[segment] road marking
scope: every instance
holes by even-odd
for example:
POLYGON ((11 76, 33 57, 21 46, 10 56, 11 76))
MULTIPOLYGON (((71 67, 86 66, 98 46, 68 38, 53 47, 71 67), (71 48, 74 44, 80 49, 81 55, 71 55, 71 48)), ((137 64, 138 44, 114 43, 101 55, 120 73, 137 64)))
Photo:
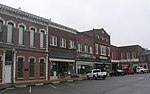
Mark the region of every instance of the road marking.
POLYGON ((73 80, 68 80, 68 82, 73 82, 73 80))
POLYGON ((39 86, 43 85, 43 83, 39 83, 34 85, 39 86))
POLYGON ((78 79, 78 81, 82 81, 84 79, 78 79))
POLYGON ((18 88, 25 87, 27 86, 25 85, 21 85, 19 86, 14 86, 18 88))
POLYGON ((0 94, 1 94, 7 91, 8 90, 16 89, 13 87, 11 88, 7 88, 1 91, 0 94))
POLYGON ((49 86, 55 89, 57 89, 57 87, 51 84, 49 84, 49 86))
POLYGON ((54 84, 60 83, 60 81, 55 81, 57 82, 51 82, 54 84))
POLYGON ((30 86, 29 88, 29 93, 33 92, 32 91, 32 88, 30 86))
POLYGON ((140 77, 138 78, 139 80, 144 78, 145 77, 140 77))
POLYGON ((4 89, 6 90, 2 90, 0 93, 1 94, 8 90, 9 89, 4 89))
POLYGON ((75 84, 67 83, 65 83, 65 84, 73 86, 77 86, 75 84))

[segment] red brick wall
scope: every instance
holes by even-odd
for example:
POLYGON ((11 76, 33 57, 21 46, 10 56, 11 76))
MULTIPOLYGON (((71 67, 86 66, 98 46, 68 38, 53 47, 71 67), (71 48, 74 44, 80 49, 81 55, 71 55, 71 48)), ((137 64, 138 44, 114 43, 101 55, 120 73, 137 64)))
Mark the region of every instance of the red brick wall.
MULTIPOLYGON (((37 32, 35 34, 35 38, 34 36, 35 40, 34 43, 35 41, 35 49, 41 50, 40 49, 40 35, 39 30, 42 29, 46 29, 46 24, 45 26, 43 25, 28 21, 17 18, 11 16, 3 15, 5 14, 0 14, 0 17, 4 19, 6 21, 4 22, 12 20, 13 21, 16 23, 16 27, 14 28, 13 37, 13 42, 14 46, 12 47, 18 47, 18 36, 19 32, 18 34, 19 29, 18 28, 18 24, 21 24, 22 23, 26 25, 26 29, 24 35, 25 33, 24 38, 24 42, 25 48, 26 48, 30 49, 29 45, 30 41, 30 34, 29 27, 33 26, 37 28, 37 32)), ((7 40, 7 25, 5 24, 3 28, 3 43, 6 44, 7 40)))
POLYGON ((115 46, 111 45, 111 59, 114 60, 119 60, 120 55, 119 50, 119 48, 115 46))
MULTIPOLYGON (((17 56, 24 56, 25 58, 25 62, 23 62, 23 79, 25 80, 29 80, 30 79, 29 76, 29 72, 30 70, 29 69, 30 65, 29 67, 29 62, 28 61, 29 57, 35 57, 36 58, 36 62, 33 64, 35 64, 34 67, 34 72, 35 78, 33 79, 37 80, 40 79, 40 64, 39 59, 42 57, 46 59, 46 54, 44 53, 28 52, 24 51, 18 51, 16 56, 16 60, 17 60, 17 56), (28 69, 28 71, 25 71, 25 69, 28 69)), ((45 78, 43 79, 46 79, 46 62, 44 68, 44 74, 45 72, 44 76, 45 78)), ((17 67, 18 63, 17 61, 16 63, 16 81, 17 79, 17 71, 18 65, 17 67)))

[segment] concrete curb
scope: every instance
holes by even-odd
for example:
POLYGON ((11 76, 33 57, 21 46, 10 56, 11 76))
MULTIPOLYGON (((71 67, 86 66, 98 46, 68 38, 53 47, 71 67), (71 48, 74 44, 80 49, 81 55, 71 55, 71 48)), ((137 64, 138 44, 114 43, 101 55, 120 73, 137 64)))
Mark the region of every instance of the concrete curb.
POLYGON ((4 89, 12 87, 18 88, 25 87, 35 86, 39 86, 49 84, 57 84, 63 82, 70 82, 77 81, 86 80, 86 77, 81 77, 77 78, 72 78, 58 79, 54 80, 42 81, 36 81, 22 82, 18 82, 13 84, 15 85, 9 84, 0 84, 0 89, 4 89))

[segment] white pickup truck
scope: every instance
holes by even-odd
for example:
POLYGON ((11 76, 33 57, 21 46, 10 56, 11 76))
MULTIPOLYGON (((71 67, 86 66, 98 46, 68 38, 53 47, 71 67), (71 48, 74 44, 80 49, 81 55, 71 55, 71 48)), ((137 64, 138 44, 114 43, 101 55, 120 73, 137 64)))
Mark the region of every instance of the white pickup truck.
POLYGON ((87 78, 89 79, 93 78, 91 79, 95 79, 102 78, 104 81, 107 76, 107 72, 101 72, 101 70, 99 69, 92 69, 92 71, 91 72, 87 74, 87 78))
POLYGON ((136 70, 137 73, 148 73, 149 71, 149 70, 142 67, 137 67, 136 70))

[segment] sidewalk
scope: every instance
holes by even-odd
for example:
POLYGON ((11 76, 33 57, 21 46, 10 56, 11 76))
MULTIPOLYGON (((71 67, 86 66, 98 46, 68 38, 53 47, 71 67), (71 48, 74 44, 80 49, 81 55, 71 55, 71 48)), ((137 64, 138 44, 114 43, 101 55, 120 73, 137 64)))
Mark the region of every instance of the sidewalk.
POLYGON ((48 81, 44 80, 38 80, 30 81, 32 80, 28 81, 23 81, 22 83, 22 81, 14 83, 14 85, 10 84, 0 84, 0 89, 3 89, 13 87, 23 87, 34 86, 47 84, 54 83, 68 82, 74 81, 83 80, 87 79, 85 78, 87 77, 80 77, 76 78, 65 78, 61 79, 49 80, 48 81))

